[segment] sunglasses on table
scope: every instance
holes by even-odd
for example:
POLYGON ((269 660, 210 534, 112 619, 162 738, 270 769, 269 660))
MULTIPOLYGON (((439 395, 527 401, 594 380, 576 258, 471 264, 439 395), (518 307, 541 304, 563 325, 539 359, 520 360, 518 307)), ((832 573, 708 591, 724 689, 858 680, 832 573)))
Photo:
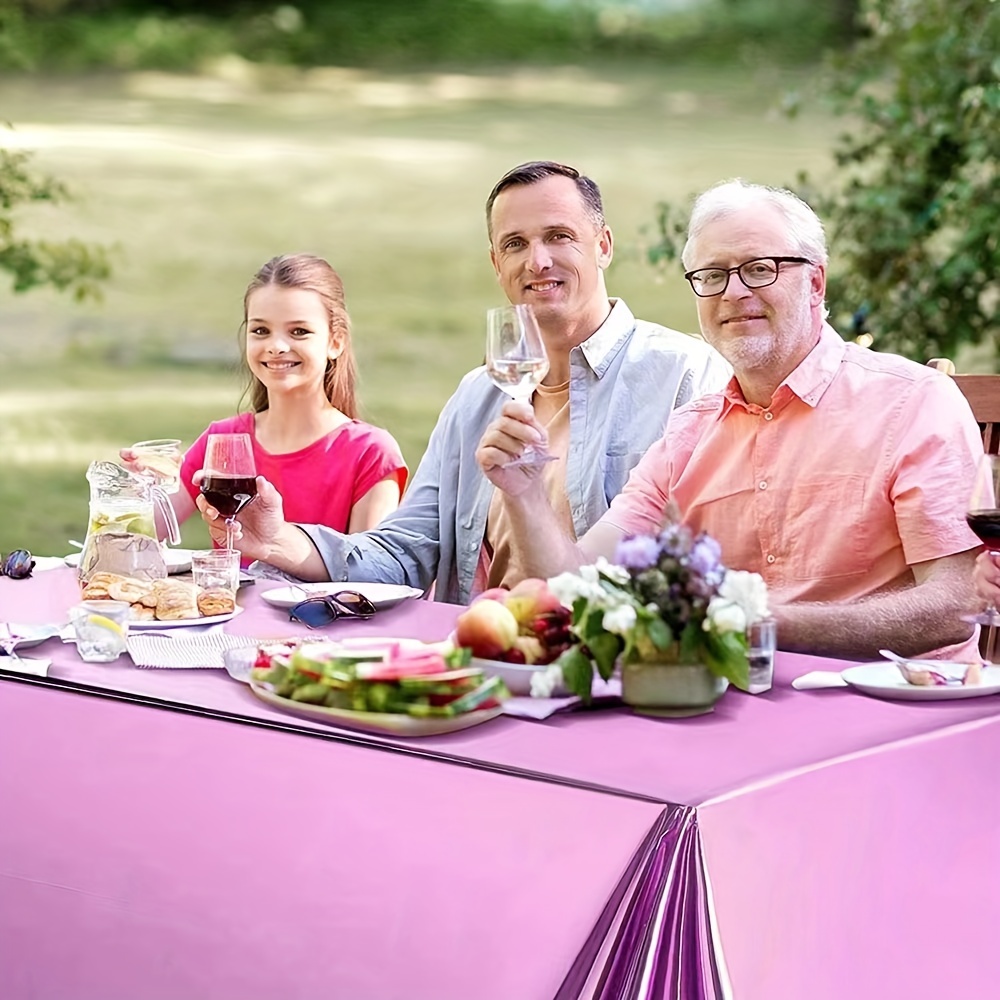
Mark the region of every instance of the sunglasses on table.
POLYGON ((11 551, 0 563, 0 576, 6 576, 12 579, 24 579, 31 576, 35 563, 30 551, 23 549, 11 551))
POLYGON ((299 622, 313 629, 328 625, 339 619, 369 619, 376 613, 377 609, 369 599, 356 591, 345 590, 332 594, 309 598, 296 604, 289 609, 290 620, 299 622))

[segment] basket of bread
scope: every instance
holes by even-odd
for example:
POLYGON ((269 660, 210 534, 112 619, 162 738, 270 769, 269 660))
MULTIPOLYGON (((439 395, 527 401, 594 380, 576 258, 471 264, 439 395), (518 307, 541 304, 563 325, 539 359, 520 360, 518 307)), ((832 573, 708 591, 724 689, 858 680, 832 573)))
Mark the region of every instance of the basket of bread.
POLYGON ((131 617, 133 621, 174 621, 234 614, 236 607, 235 596, 231 591, 221 588, 202 588, 190 582, 169 578, 148 580, 106 572, 99 572, 94 574, 83 588, 82 595, 83 600, 111 600, 131 604, 131 617))

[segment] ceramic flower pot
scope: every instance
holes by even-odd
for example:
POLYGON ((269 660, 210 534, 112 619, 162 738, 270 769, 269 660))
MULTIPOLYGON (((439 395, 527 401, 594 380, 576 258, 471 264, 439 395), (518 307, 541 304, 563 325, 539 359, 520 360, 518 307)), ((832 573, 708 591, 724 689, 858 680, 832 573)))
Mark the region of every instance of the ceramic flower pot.
POLYGON ((703 664, 657 663, 624 664, 622 671, 622 699, 638 714, 676 718, 693 716, 712 712, 715 704, 728 687, 728 680, 713 674, 703 664))

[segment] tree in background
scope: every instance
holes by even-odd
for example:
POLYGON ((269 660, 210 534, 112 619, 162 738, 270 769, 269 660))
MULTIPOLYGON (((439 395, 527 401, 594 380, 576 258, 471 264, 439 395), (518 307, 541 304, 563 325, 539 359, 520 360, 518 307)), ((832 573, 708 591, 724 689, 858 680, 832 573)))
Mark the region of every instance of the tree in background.
MULTIPOLYGON (((833 58, 831 90, 837 112, 851 124, 835 145, 836 187, 820 187, 803 174, 795 187, 827 221, 834 258, 827 292, 833 321, 844 335, 870 334, 874 346, 923 360, 935 355, 953 357, 961 345, 988 342, 1000 348, 1000 28, 1000 4, 995 0, 864 0, 860 5, 864 33, 854 46, 833 58)), ((675 205, 658 206, 658 243, 648 250, 655 264, 676 258, 686 220, 675 205)))
POLYGON ((63 203, 70 197, 65 187, 53 178, 35 173, 29 166, 30 154, 20 151, 11 151, 0 147, 0 270, 11 275, 14 292, 23 292, 36 287, 51 286, 61 291, 69 290, 78 300, 97 296, 99 283, 109 277, 110 269, 106 249, 73 239, 61 241, 35 240, 24 238, 15 227, 14 210, 17 206, 36 202, 63 203))

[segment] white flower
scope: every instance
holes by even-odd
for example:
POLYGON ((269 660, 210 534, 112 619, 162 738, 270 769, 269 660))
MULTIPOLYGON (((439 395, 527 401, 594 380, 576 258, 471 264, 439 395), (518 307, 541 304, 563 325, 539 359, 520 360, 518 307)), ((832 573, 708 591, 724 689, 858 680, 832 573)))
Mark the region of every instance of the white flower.
POLYGON ((745 632, 747 627, 747 616, 742 607, 733 601, 716 596, 711 599, 703 625, 704 631, 714 631, 718 633, 733 632, 745 632))
POLYGON ((561 668, 557 664, 552 664, 543 671, 536 671, 531 675, 530 684, 530 696, 537 698, 551 698, 556 686, 562 683, 563 677, 561 668))
POLYGON ((599 556, 594 567, 598 572, 614 583, 620 586, 624 586, 628 585, 631 579, 629 572, 623 567, 610 562, 604 556, 599 556))
POLYGON ((590 589, 580 577, 573 573, 566 572, 548 580, 548 586, 553 595, 567 608, 571 608, 578 597, 586 596, 586 592, 590 589))
POLYGON ((606 631, 623 636, 627 636, 636 623, 636 611, 633 605, 629 603, 624 603, 605 611, 603 617, 603 627, 606 631))
POLYGON ((765 583, 759 574, 743 571, 727 570, 719 590, 718 596, 739 606, 743 613, 748 624, 770 616, 767 601, 767 591, 765 583))

